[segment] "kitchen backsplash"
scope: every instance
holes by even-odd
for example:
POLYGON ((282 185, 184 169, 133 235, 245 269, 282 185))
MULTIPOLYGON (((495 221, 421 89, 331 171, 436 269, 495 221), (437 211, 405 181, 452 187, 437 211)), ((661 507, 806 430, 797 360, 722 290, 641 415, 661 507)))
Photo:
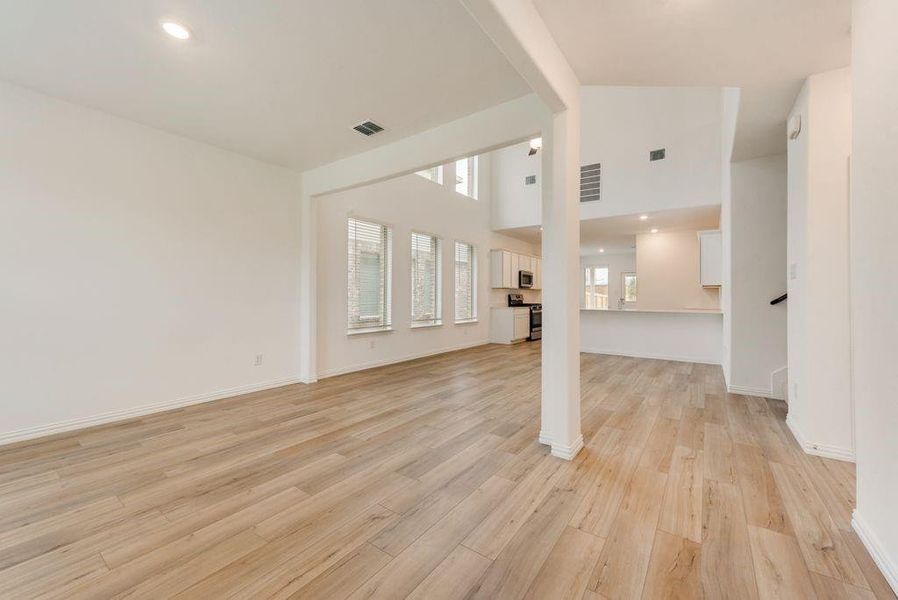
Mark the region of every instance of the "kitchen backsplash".
POLYGON ((541 303, 541 290, 515 289, 490 289, 490 307, 503 307, 508 306, 508 293, 519 293, 523 294, 525 303, 541 303))

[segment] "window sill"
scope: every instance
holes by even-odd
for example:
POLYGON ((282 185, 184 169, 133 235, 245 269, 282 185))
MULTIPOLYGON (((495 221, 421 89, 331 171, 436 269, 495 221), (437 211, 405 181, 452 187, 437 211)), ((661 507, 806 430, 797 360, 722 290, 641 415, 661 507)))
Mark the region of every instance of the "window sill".
POLYGON ((478 323, 480 321, 476 318, 471 319, 459 320, 455 321, 455 325, 459 325, 474 324, 478 323))
POLYGON ((442 320, 437 322, 416 323, 410 324, 410 329, 424 329, 436 327, 441 327, 443 324, 442 320))
POLYGON ((386 327, 380 327, 364 328, 348 330, 347 332, 347 336, 352 336, 370 334, 392 332, 393 330, 392 326, 388 326, 386 327))

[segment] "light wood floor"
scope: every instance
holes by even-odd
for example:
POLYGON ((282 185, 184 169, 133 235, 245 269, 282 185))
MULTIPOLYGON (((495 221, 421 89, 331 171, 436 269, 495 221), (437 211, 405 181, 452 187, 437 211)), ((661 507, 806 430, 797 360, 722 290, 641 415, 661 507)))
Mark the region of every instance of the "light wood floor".
POLYGON ((537 443, 539 404, 539 345, 489 346, 330 379, 312 386, 289 386, 0 449, 0 598, 464 598, 894 598, 849 525, 854 496, 853 465, 803 455, 785 427, 783 402, 725 394, 719 367, 585 354, 582 360, 583 428, 587 446, 572 463, 556 459, 537 443))

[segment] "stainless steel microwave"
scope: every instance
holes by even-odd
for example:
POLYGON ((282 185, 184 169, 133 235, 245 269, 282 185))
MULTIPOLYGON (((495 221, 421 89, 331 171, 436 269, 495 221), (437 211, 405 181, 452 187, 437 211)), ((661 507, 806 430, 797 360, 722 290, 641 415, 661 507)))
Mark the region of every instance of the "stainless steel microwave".
POLYGON ((529 271, 520 270, 519 273, 519 277, 518 288, 533 288, 533 273, 529 271))

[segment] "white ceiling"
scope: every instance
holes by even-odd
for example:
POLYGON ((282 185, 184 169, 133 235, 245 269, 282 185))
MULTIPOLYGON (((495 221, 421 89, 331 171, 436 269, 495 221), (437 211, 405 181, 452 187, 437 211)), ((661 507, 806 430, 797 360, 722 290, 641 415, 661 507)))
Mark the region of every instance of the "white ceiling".
MULTIPOLYGON (((720 220, 720 204, 643 213, 649 218, 645 220, 640 219, 640 214, 625 215, 595 219, 580 220, 580 254, 584 256, 598 253, 600 248, 609 254, 634 252, 636 235, 650 232, 654 227, 661 232, 687 231, 718 228, 720 220)), ((534 244, 541 244, 541 229, 537 226, 501 230, 500 233, 534 244)))
POLYGON ((277 164, 305 169, 361 152, 528 93, 528 87, 456 0, 193 0, 77 0, 0 0, 0 79, 122 117, 277 164), (184 43, 162 33, 159 19, 173 19, 192 27, 194 38, 184 43), (370 117, 388 130, 369 139, 349 129, 352 125, 370 117))
POLYGON ((811 74, 849 65, 850 61, 850 0, 534 0, 538 10, 581 82, 586 85, 730 86, 743 87, 734 158, 743 159, 785 151, 785 120, 804 78, 811 74))

